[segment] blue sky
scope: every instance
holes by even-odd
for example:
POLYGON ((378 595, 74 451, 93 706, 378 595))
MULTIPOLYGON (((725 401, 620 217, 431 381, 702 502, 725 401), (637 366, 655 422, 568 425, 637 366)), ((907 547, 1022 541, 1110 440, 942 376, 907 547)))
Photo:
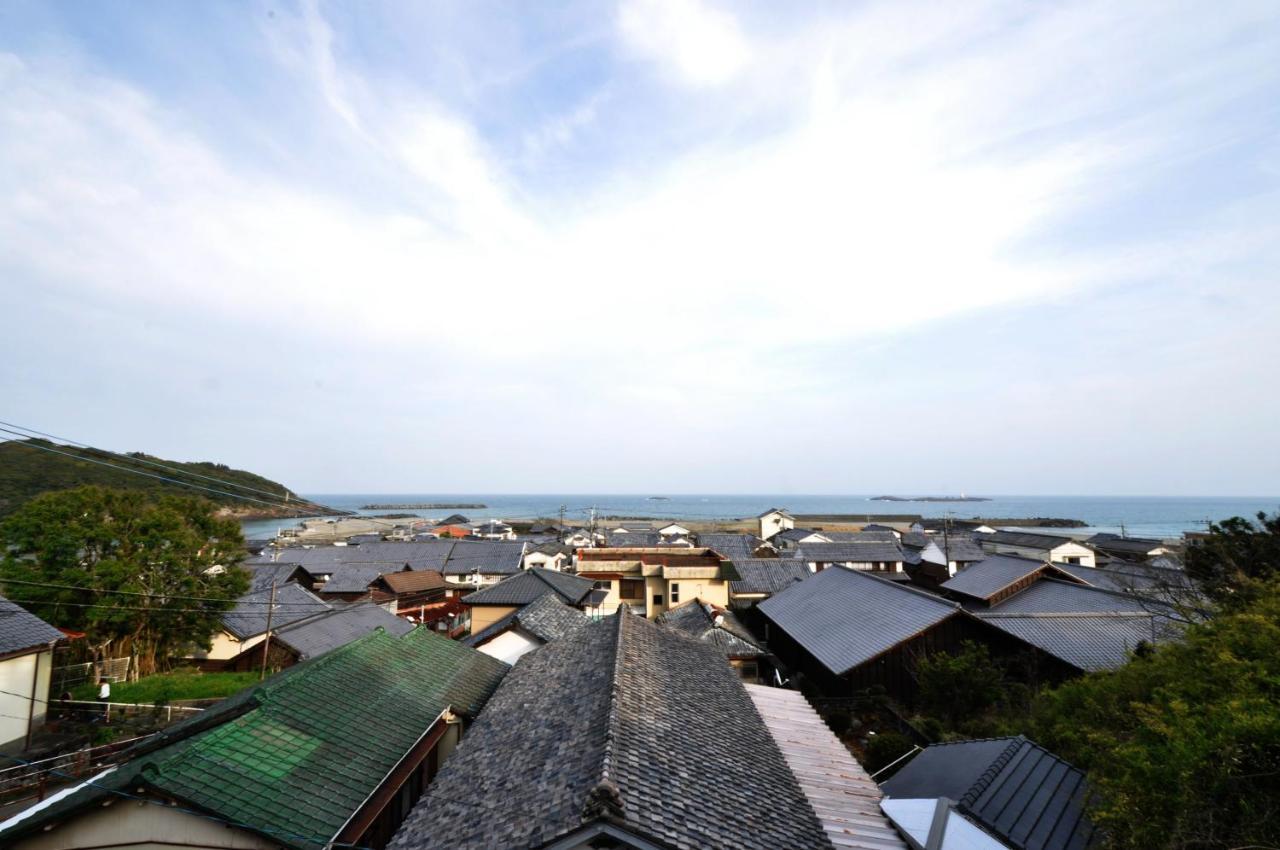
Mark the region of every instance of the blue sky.
POLYGON ((615 4, 7 3, 0 7, 0 273, 8 318, 0 342, 4 418, 109 448, 230 462, 313 492, 938 492, 1269 495, 1280 480, 1280 392, 1280 20, 1272 3, 814 3, 803 7, 690 0, 625 0, 615 4))

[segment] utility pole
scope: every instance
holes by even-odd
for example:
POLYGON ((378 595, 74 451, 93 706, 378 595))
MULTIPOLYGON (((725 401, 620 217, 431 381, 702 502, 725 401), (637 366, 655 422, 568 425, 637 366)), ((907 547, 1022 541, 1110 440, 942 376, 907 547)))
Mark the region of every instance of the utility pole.
POLYGON ((565 514, 567 509, 566 505, 563 504, 559 506, 559 521, 557 539, 563 541, 564 538, 565 524, 565 514))
POLYGON ((271 588, 269 604, 267 614, 267 619, 260 674, 260 682, 265 678, 271 634, 272 621, 276 596, 276 583, 274 579, 271 588))
POLYGON ((946 562, 946 568, 950 574, 951 561, 949 553, 949 528, 952 512, 949 510, 944 513, 944 558, 946 562))

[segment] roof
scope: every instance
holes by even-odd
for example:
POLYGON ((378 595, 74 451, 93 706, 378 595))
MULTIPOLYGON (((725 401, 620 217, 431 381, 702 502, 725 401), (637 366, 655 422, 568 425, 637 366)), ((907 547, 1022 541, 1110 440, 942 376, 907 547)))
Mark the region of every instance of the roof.
POLYGON ((474 572, 491 575, 513 575, 521 571, 521 563, 527 544, 513 541, 476 541, 460 540, 449 543, 452 547, 441 571, 444 575, 468 575, 474 572))
POLYGON ((1132 652, 1143 642, 1153 644, 1175 637, 1180 631, 1168 618, 1152 613, 1127 612, 1089 613, 998 613, 980 612, 976 615, 984 621, 1057 658, 1079 670, 1091 672, 1116 669, 1130 660, 1132 652))
POLYGON ((790 518, 791 514, 784 508, 778 508, 771 508, 757 515, 755 518, 760 519, 775 513, 782 515, 782 516, 790 518))
POLYGON ((369 590, 369 586, 385 574, 385 564, 341 564, 334 567, 329 579, 316 589, 321 594, 344 593, 363 593, 369 590))
POLYGON ((833 845, 844 848, 907 849, 905 845, 878 807, 881 791, 800 692, 746 683, 747 692, 833 845))
POLYGON ((734 671, 714 649, 631 614, 624 605, 618 613, 587 626, 582 640, 555 641, 521 658, 388 846, 396 850, 538 847, 571 835, 581 841, 595 828, 607 828, 644 838, 664 847, 757 849, 831 847, 797 782, 734 671))
POLYGON ((1165 548, 1163 541, 1156 539, 1125 537, 1110 533, 1098 533, 1084 541, 1088 545, 1106 552, 1143 557, 1150 555, 1153 551, 1165 548))
POLYGON ((407 565, 412 569, 440 569, 455 547, 463 541, 433 539, 413 542, 386 541, 366 543, 354 546, 319 546, 312 548, 292 548, 281 550, 273 556, 265 554, 246 563, 294 563, 310 568, 315 567, 314 572, 326 572, 318 568, 340 564, 378 564, 390 567, 399 567, 407 565))
POLYGON ((346 606, 311 617, 278 630, 273 630, 272 640, 294 649, 302 661, 313 658, 352 642, 380 628, 393 635, 400 636, 413 630, 414 624, 387 611, 379 606, 367 602, 346 606))
POLYGON ((659 615, 656 620, 659 624, 676 629, 691 637, 715 647, 728 658, 756 657, 768 654, 762 644, 738 619, 731 611, 694 599, 670 609, 659 615))
POLYGON ((1128 594, 1110 591, 1057 579, 1041 578, 1025 589, 993 606, 990 611, 1002 613, 1090 613, 1113 612, 1146 612, 1159 604, 1128 594))
POLYGON ((477 715, 510 667, 504 663, 422 628, 400 637, 379 630, 312 661, 298 664, 186 721, 165 730, 132 750, 133 756, 126 764, 15 824, 0 845, 23 833, 38 831, 121 790, 146 788, 216 817, 246 824, 284 846, 312 850, 328 843, 446 708, 470 717, 477 715))
POLYGON ((434 570, 420 570, 418 571, 402 571, 381 574, 380 578, 393 593, 400 594, 413 593, 444 588, 445 584, 442 574, 434 570))
POLYGON ((802 543, 799 547, 799 557, 804 561, 829 563, 846 562, 862 563, 877 562, 900 562, 904 559, 901 548, 896 539, 892 541, 880 541, 849 543, 802 543))
POLYGON ((960 610, 959 604, 853 569, 832 566, 758 604, 758 609, 834 674, 840 675, 956 615, 960 610))
POLYGON ((946 798, 956 801, 956 809, 1016 850, 1082 850, 1090 845, 1095 833, 1084 809, 1089 793, 1085 774, 1022 736, 931 745, 880 786, 887 796, 896 799, 929 799, 946 798))
MULTIPOLYGON (((242 639, 261 634, 267 630, 268 609, 271 603, 271 589, 247 593, 240 598, 232 609, 222 615, 221 621, 224 628, 234 636, 242 639)), ((276 588, 274 609, 271 614, 271 624, 274 629, 332 609, 329 604, 298 584, 289 583, 276 588)))
POLYGON ((588 616, 582 610, 566 605, 555 593, 548 593, 531 603, 508 614, 479 632, 464 639, 466 645, 474 647, 482 646, 494 637, 515 627, 521 628, 545 643, 568 636, 589 622, 588 616))
POLYGON ((968 534, 960 533, 950 533, 945 535, 941 534, 928 534, 929 539, 952 561, 960 562, 971 561, 981 561, 987 557, 987 553, 982 549, 981 545, 968 534))
POLYGON ((860 531, 825 531, 819 532, 831 542, 867 542, 894 543, 899 541, 898 535, 889 529, 864 529, 860 531))
POLYGON ((42 647, 66 637, 61 631, 0 595, 0 655, 6 655, 37 647, 42 647))
POLYGON ((488 587, 461 598, 464 603, 470 605, 526 605, 549 593, 553 593, 569 604, 578 605, 594 586, 594 582, 576 575, 540 568, 531 568, 488 587))
POLYGON ((1184 594, 1195 589, 1193 580, 1181 570, 1142 564, 1127 563, 1100 567, 1055 563, 1054 567, 1094 587, 1109 590, 1158 597, 1168 594, 1184 594))
POLYGON ((772 536, 770 540, 782 540, 799 541, 810 536, 815 535, 825 538, 825 535, 821 532, 805 528, 793 528, 789 529, 785 529, 772 536))
POLYGON ((1009 545, 1048 550, 1067 544, 1076 543, 1074 539, 1064 536, 1018 531, 997 530, 993 533, 984 535, 982 541, 1009 545))
POLYGON ((606 545, 610 547, 656 547, 662 544, 662 537, 656 530, 650 531, 618 531, 610 530, 605 533, 606 545))
POLYGON ((740 580, 730 582, 730 591, 734 594, 772 594, 782 590, 796 582, 805 580, 812 575, 806 563, 798 559, 786 558, 757 559, 752 558, 736 558, 731 560, 740 580))
POLYGON ((466 516, 456 513, 454 513, 436 523, 436 526, 469 525, 470 521, 466 516))
POLYGON ((752 558, 756 550, 765 543, 753 534, 707 532, 697 534, 698 546, 710 548, 728 559, 733 560, 752 558))
POLYGON ((992 555, 971 565, 939 586, 943 590, 983 600, 987 600, 1009 587, 1046 569, 1049 565, 1041 560, 1008 555, 992 555))
POLYGON ((250 578, 250 591, 269 590, 272 585, 282 586, 291 581, 296 581, 300 573, 310 581, 311 577, 305 568, 293 563, 247 564, 243 567, 248 571, 250 578))

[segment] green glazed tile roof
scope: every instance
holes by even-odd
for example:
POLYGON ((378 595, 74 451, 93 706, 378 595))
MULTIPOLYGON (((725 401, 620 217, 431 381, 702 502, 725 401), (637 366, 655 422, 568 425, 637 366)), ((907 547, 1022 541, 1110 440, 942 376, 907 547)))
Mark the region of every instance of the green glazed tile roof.
MULTIPOLYGON (((200 716, 165 733, 171 743, 139 755, 98 784, 132 792, 143 785, 221 818, 248 825, 286 845, 311 850, 332 838, 446 707, 470 717, 478 713, 510 667, 504 663, 421 628, 400 637, 378 631, 307 663, 294 666, 241 696, 234 697, 208 712, 227 718, 209 729, 211 718, 200 716)), ((23 832, 53 820, 108 792, 88 787, 16 827, 23 832)))

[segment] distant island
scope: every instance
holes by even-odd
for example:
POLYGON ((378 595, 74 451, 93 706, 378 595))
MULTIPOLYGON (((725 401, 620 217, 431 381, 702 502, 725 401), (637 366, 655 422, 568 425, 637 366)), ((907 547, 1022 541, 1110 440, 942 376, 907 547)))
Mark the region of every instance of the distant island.
POLYGON ((907 502, 984 502, 993 500, 985 497, 975 497, 962 495, 958 496, 931 496, 911 497, 891 496, 885 495, 870 498, 870 501, 907 502))
POLYGON ((361 505, 360 510, 426 510, 449 509, 485 509, 488 505, 475 503, 378 503, 361 505))
POLYGON ((669 501, 670 499, 669 497, 661 496, 651 496, 646 498, 651 501, 669 501))

